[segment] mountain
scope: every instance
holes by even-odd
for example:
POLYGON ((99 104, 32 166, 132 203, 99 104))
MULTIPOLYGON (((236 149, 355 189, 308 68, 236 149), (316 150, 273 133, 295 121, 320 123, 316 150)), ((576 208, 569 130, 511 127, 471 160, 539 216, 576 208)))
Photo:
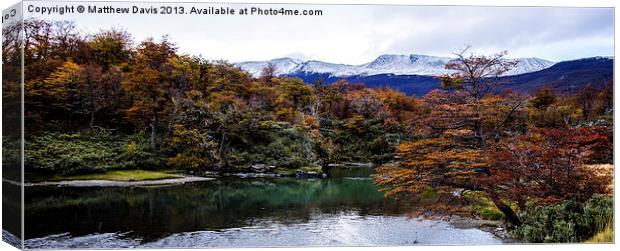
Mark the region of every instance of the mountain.
POLYGON ((614 57, 592 57, 575 60, 559 62, 548 68, 536 72, 504 77, 501 79, 507 83, 504 88, 523 93, 532 93, 544 86, 552 88, 558 93, 573 94, 589 84, 599 87, 609 81, 613 81, 613 71, 614 57))
POLYGON ((276 68, 275 75, 284 75, 294 71, 303 61, 301 60, 289 58, 280 58, 267 61, 251 61, 235 64, 240 67, 244 70, 249 72, 252 76, 260 76, 264 68, 271 62, 276 68))
MULTIPOLYGON (((539 71, 499 78, 499 80, 505 83, 498 91, 510 89, 521 93, 530 94, 543 87, 547 86, 553 88, 556 92, 569 94, 574 93, 590 83, 598 87, 613 79, 613 57, 594 57, 575 60, 559 62, 552 66, 539 71)), ((381 74, 365 76, 361 75, 357 76, 337 77, 327 73, 305 73, 301 74, 291 75, 300 78, 309 83, 318 80, 322 80, 329 84, 343 79, 353 83, 364 83, 369 87, 377 88, 382 87, 387 87, 404 92, 408 95, 422 96, 434 89, 441 88, 440 82, 435 76, 419 75, 409 75, 381 74)))
MULTIPOLYGON (((364 83, 369 87, 387 87, 404 92, 408 95, 422 96, 434 89, 440 88, 440 83, 436 76, 449 72, 444 69, 444 65, 454 59, 421 55, 383 55, 368 63, 359 65, 336 64, 313 60, 307 61, 289 58, 283 58, 266 61, 243 62, 236 65, 256 76, 260 76, 261 71, 270 62, 275 65, 277 69, 276 74, 300 78, 309 83, 320 80, 330 84, 339 80, 346 80, 353 83, 364 83)), ((520 58, 517 66, 499 79, 505 83, 501 89, 510 89, 518 92, 531 94, 542 87, 547 86, 551 87, 560 93, 573 93, 579 90, 589 83, 598 86, 613 80, 613 57, 593 57, 554 63, 540 58, 520 58)))
MULTIPOLYGON (((277 70, 275 75, 300 75, 327 74, 334 77, 368 76, 384 74, 405 75, 417 75, 436 76, 451 72, 443 67, 449 62, 454 59, 446 57, 439 57, 413 54, 411 55, 381 55, 374 60, 365 64, 357 65, 337 64, 313 60, 307 61, 289 58, 280 58, 267 61, 256 61, 242 62, 235 64, 240 68, 247 71, 256 77, 260 76, 262 70, 270 63, 274 64, 277 70)), ((537 58, 520 58, 517 66, 505 75, 516 75, 541 70, 549 67, 554 64, 553 62, 537 58)))

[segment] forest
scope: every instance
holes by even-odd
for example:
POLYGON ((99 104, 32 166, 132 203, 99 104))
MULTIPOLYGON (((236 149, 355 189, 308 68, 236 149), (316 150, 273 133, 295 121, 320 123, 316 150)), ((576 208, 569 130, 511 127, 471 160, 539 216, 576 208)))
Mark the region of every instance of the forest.
MULTIPOLYGON (((546 86, 531 94, 496 90, 504 83, 494 80, 519 63, 506 57, 506 52, 489 55, 474 55, 469 47, 457 52, 458 59, 445 66, 455 74, 441 76, 442 87, 418 98, 387 88, 366 88, 363 83, 338 82, 329 85, 320 81, 306 83, 299 79, 276 75, 274 66, 267 66, 260 77, 254 77, 225 61, 210 61, 201 56, 182 54, 170 37, 135 41, 127 31, 113 29, 91 34, 80 34, 74 23, 28 20, 24 23, 25 37, 22 53, 14 28, 3 30, 3 108, 5 112, 19 108, 21 56, 24 60, 25 168, 27 180, 34 181, 119 170, 180 170, 184 172, 251 172, 256 165, 265 166, 267 172, 307 171, 329 173, 330 166, 340 163, 372 163, 378 165, 374 180, 389 196, 414 200, 434 200, 433 207, 421 213, 428 215, 472 215, 502 219, 513 225, 515 237, 532 242, 583 241, 602 231, 610 231, 613 208, 612 190, 613 162, 613 82, 602 86, 588 85, 576 93, 558 93, 546 86)), ((5 136, 2 141, 6 149, 16 142, 5 136)))

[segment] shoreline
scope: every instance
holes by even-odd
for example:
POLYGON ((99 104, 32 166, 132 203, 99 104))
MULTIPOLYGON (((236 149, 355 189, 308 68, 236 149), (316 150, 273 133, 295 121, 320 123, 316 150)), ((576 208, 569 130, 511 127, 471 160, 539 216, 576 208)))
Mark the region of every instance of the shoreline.
POLYGON ((447 222, 451 225, 456 228, 465 229, 473 228, 481 230, 492 234, 503 242, 506 243, 517 243, 518 241, 511 236, 505 225, 502 221, 496 220, 487 220, 470 217, 452 216, 447 222))
POLYGON ((56 186, 79 187, 122 187, 145 186, 158 185, 181 184, 194 182, 211 181, 216 179, 214 178, 194 176, 180 176, 182 177, 175 178, 152 180, 130 181, 99 180, 76 180, 54 181, 47 181, 31 183, 24 183, 24 187, 49 186, 56 186))

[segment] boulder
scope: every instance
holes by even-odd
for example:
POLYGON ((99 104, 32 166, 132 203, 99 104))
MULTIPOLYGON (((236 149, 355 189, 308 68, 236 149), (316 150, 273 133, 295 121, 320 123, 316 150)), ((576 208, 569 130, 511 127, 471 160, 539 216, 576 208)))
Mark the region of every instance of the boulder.
POLYGON ((265 164, 255 164, 251 166, 251 169, 256 172, 261 172, 261 173, 269 170, 273 168, 274 168, 274 166, 270 166, 265 164))

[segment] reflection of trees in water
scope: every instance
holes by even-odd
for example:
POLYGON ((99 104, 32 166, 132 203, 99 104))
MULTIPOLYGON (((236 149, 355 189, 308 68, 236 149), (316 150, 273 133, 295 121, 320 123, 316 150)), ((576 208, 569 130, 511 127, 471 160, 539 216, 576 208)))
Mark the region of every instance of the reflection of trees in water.
POLYGON ((352 213, 362 215, 402 214, 405 209, 402 203, 384 198, 370 179, 334 179, 328 180, 260 179, 250 180, 227 179, 218 181, 165 187, 136 188, 29 188, 27 192, 26 213, 28 233, 30 238, 65 232, 70 232, 75 235, 81 235, 93 233, 133 231, 131 234, 149 241, 173 233, 203 230, 217 230, 228 228, 250 226, 271 222, 285 224, 303 223, 324 214, 352 213))

